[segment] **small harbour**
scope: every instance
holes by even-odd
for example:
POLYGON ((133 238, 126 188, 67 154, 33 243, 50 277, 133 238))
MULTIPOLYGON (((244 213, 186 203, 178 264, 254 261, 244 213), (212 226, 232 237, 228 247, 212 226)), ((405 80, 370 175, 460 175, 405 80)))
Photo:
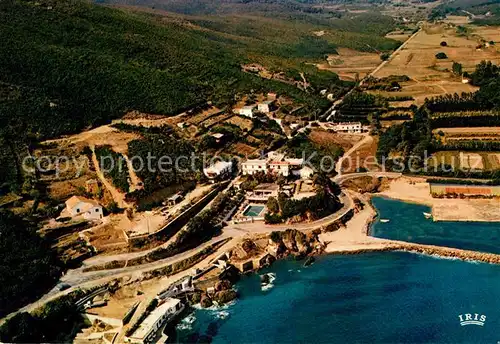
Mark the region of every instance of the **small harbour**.
POLYGON ((430 207, 382 197, 373 197, 371 201, 379 215, 371 227, 371 235, 375 237, 421 244, 441 246, 489 253, 500 254, 500 223, 494 222, 466 222, 434 221, 423 213, 431 213, 430 207))
MULTIPOLYGON (((305 267, 303 262, 290 259, 276 262, 271 267, 244 277, 235 285, 240 295, 238 301, 220 308, 196 309, 178 325, 176 342, 180 343, 189 342, 229 343, 234 342, 259 343, 263 342, 368 343, 495 343, 499 340, 500 316, 500 300, 497 295, 500 288, 500 266, 449 258, 442 258, 406 252, 373 252, 354 255, 326 255, 318 257, 312 265, 305 267), (461 326, 460 315, 477 314, 486 318, 482 325, 461 326), (273 281, 264 288, 261 284, 261 276, 272 273, 273 281)), ((484 252, 500 253, 500 225, 491 223, 435 222, 424 217, 424 212, 430 212, 429 207, 384 198, 374 197, 373 204, 380 215, 370 228, 373 236, 416 243, 439 245, 484 252)))

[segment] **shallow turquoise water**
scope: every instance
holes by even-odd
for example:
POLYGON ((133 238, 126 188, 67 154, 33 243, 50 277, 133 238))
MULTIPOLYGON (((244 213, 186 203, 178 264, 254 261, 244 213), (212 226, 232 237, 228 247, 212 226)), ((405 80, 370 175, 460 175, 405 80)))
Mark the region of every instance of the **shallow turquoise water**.
MULTIPOLYGON (((232 305, 221 309, 197 310, 179 325, 177 342, 250 343, 495 343, 500 343, 500 266, 443 259, 402 252, 374 253, 351 256, 321 256, 313 265, 306 268, 299 262, 290 260, 277 262, 259 274, 272 273, 275 279, 271 288, 263 291, 258 274, 246 276, 236 285, 241 298, 232 305), (474 313, 487 316, 484 326, 460 326, 459 314, 474 313)), ((500 226, 496 224, 433 222, 424 218, 422 212, 430 212, 427 207, 380 198, 376 198, 373 202, 388 223, 375 222, 372 231, 374 236, 500 253, 500 226)))
POLYGON ((364 254, 355 256, 322 256, 312 266, 304 268, 300 262, 290 261, 280 261, 260 273, 271 272, 275 274, 274 288, 262 290, 258 276, 254 274, 243 278, 237 285, 241 298, 227 309, 197 310, 188 320, 197 319, 190 324, 185 320, 180 324, 177 339, 178 343, 195 342, 201 335, 204 342, 210 337, 213 343, 494 343, 500 340, 500 266, 441 259, 401 252, 364 254), (458 314, 475 313, 487 315, 484 326, 460 326, 458 314))
POLYGON ((495 253, 500 254, 500 223, 456 222, 435 222, 429 219, 425 219, 423 212, 430 212, 430 208, 426 206, 408 203, 380 197, 375 197, 371 201, 379 213, 379 218, 372 226, 371 234, 376 237, 399 240, 418 243, 452 247, 456 248, 495 253), (387 219, 391 221, 384 223, 380 222, 380 219, 387 219))

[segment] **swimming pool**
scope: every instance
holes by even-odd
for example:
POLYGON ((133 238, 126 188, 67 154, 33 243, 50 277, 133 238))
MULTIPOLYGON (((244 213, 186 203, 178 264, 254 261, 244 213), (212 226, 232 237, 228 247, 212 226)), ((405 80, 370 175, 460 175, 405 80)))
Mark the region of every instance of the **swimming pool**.
POLYGON ((266 206, 260 205, 249 205, 245 210, 243 213, 244 216, 253 217, 257 217, 261 215, 265 207, 266 206))

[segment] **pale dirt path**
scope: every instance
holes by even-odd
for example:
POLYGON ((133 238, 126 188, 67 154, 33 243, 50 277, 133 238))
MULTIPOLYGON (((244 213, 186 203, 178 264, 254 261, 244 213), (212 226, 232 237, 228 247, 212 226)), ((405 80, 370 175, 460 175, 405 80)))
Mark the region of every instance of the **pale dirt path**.
POLYGON ((92 161, 95 168, 96 174, 102 183, 110 193, 112 196, 113 200, 117 203, 120 208, 129 208, 132 206, 125 201, 125 195, 116 189, 105 177, 100 168, 100 166, 95 153, 95 147, 91 146, 90 148, 92 152, 92 161))
POLYGON ((342 175, 342 168, 343 162, 347 159, 357 150, 362 146, 367 143, 369 143, 373 142, 373 137, 369 135, 366 135, 362 140, 358 142, 346 152, 345 153, 337 162, 335 168, 335 170, 338 175, 342 175))
POLYGON ((136 190, 142 183, 141 179, 138 177, 130 159, 129 159, 128 155, 124 154, 122 154, 126 162, 129 174, 129 176, 131 183, 130 188, 130 192, 132 192, 136 190))

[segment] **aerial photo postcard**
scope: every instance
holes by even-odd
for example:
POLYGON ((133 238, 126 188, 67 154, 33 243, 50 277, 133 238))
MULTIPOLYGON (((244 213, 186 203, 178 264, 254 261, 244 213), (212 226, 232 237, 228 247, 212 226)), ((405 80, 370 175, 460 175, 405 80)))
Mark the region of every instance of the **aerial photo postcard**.
POLYGON ((0 343, 97 344, 500 344, 500 0, 0 0, 0 343))

